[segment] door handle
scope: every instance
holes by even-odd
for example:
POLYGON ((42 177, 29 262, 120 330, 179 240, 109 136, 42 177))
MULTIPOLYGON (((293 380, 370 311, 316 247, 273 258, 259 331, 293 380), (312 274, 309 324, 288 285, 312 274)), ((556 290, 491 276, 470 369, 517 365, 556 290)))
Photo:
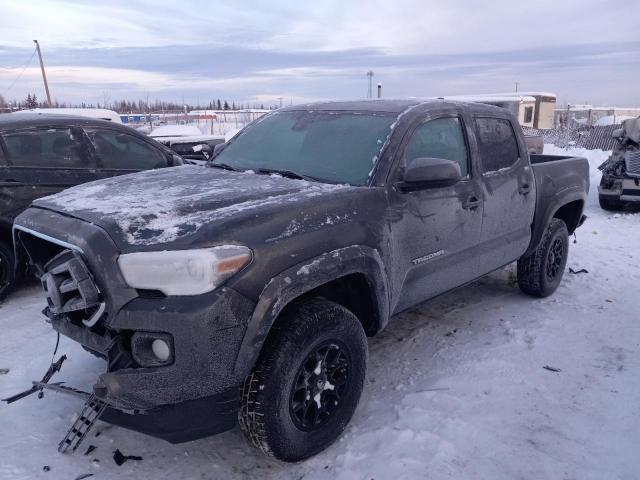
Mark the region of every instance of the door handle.
POLYGON ((477 209, 480 206, 481 202, 475 195, 471 195, 467 200, 463 202, 462 206, 464 209, 473 210, 477 209))
POLYGON ((16 185, 24 185, 24 182, 12 179, 0 179, 0 183, 16 185))
POLYGON ((531 190, 531 188, 529 184, 527 183, 520 185, 518 189, 519 194, 523 195, 527 195, 531 190))

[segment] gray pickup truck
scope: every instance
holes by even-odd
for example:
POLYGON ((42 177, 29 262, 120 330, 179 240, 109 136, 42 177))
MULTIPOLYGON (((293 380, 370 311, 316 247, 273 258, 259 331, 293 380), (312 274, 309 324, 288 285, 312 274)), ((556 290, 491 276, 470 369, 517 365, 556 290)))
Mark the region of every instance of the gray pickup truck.
POLYGON ((587 159, 529 154, 518 121, 505 110, 490 106, 443 101, 383 100, 322 103, 285 108, 260 118, 227 143, 216 148, 207 168, 187 167, 165 169, 98 181, 38 200, 15 220, 14 233, 18 259, 28 258, 41 280, 46 298, 45 313, 53 328, 106 360, 106 372, 97 378, 85 409, 97 414, 83 415, 60 445, 64 446, 96 418, 178 443, 228 430, 238 422, 250 441, 264 452, 284 461, 298 461, 321 451, 339 437, 355 411, 364 384, 368 354, 366 336, 376 335, 400 312, 516 261, 519 286, 524 293, 540 297, 553 293, 561 281, 568 256, 568 236, 581 225, 589 187, 587 159))

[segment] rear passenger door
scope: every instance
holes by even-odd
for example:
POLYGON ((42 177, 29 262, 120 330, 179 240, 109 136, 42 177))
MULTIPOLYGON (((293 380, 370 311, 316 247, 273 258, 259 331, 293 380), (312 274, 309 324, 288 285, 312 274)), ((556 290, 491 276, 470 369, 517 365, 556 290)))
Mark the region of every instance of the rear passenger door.
POLYGON ((85 127, 85 131, 94 149, 99 167, 110 176, 124 174, 144 170, 167 167, 169 162, 166 153, 154 145, 133 135, 115 129, 95 127, 91 128, 85 127))
POLYGON ((0 133, 0 146, 3 152, 0 162, 0 215, 5 222, 11 222, 22 211, 27 208, 34 199, 52 194, 71 186, 101 178, 100 173, 96 171, 96 166, 88 145, 84 140, 82 130, 76 127, 52 126, 51 127, 20 129, 0 133))
POLYGON ((513 125, 509 117, 478 115, 473 118, 483 184, 484 212, 481 237, 482 246, 479 250, 478 260, 480 273, 486 273, 509 263, 519 258, 528 246, 535 207, 535 194, 533 173, 530 166, 525 145, 521 145, 515 132, 519 125, 513 125))

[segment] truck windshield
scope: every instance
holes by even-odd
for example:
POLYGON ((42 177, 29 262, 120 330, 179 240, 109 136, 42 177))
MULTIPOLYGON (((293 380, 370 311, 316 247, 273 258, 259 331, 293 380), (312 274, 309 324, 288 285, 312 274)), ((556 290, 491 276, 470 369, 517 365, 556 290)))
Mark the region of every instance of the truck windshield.
POLYGON ((213 159, 212 163, 241 170, 283 170, 328 183, 346 183, 354 185, 365 185, 396 116, 390 113, 310 111, 286 111, 269 114, 238 136, 213 159))

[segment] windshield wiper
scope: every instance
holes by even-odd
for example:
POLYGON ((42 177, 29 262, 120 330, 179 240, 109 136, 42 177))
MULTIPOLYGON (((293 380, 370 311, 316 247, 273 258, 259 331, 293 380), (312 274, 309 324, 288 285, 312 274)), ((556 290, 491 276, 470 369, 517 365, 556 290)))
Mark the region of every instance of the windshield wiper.
POLYGON ((258 173, 267 174, 276 174, 286 178, 326 183, 331 183, 324 179, 298 173, 290 170, 284 169, 258 168, 254 170, 258 173))
POLYGON ((217 162, 219 163, 213 162, 209 162, 206 166, 213 168, 219 168, 231 171, 239 171, 239 170, 225 163, 217 162))

